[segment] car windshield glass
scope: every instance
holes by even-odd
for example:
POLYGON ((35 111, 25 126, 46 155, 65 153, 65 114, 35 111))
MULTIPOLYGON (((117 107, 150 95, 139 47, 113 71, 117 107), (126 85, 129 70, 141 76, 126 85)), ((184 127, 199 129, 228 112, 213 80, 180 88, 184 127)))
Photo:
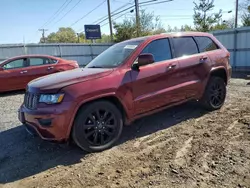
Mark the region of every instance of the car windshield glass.
POLYGON ((99 55, 89 63, 86 67, 87 68, 113 68, 119 66, 138 46, 142 41, 143 40, 139 40, 137 41, 128 41, 116 44, 112 46, 99 55))

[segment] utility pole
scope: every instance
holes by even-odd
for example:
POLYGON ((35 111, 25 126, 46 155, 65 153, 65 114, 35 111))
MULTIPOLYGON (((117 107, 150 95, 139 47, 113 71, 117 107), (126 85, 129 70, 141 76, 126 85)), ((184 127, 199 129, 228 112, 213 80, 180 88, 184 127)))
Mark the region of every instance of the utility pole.
POLYGON ((44 44, 46 42, 45 39, 45 31, 48 31, 48 29, 39 29, 39 31, 42 31, 42 36, 44 44))
POLYGON ((80 33, 77 33, 78 43, 80 43, 80 35, 79 37, 80 33))
POLYGON ((110 4, 110 0, 107 0, 108 12, 109 21, 110 33, 110 37, 112 43, 113 41, 113 35, 112 26, 111 13, 110 4))
POLYGON ((236 0, 236 6, 235 19, 235 28, 239 27, 238 26, 238 6, 239 0, 236 0))
POLYGON ((139 4, 138 0, 135 0, 135 6, 136 20, 136 27, 137 37, 139 37, 140 31, 140 23, 139 8, 139 4))

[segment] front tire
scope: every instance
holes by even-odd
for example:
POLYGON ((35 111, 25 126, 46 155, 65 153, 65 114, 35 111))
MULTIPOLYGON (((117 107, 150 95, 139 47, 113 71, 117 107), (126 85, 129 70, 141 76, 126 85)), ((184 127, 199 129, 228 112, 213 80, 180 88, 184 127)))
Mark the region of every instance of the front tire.
POLYGON ((89 152, 99 152, 107 149, 111 147, 119 138, 122 132, 123 126, 123 119, 121 113, 115 105, 107 101, 97 101, 82 107, 79 112, 75 120, 72 132, 72 136, 75 143, 82 149, 89 152))
POLYGON ((212 76, 209 80, 202 98, 201 101, 203 105, 206 109, 211 111, 214 110, 220 109, 223 105, 225 101, 226 95, 226 85, 225 81, 221 78, 220 77, 212 76))

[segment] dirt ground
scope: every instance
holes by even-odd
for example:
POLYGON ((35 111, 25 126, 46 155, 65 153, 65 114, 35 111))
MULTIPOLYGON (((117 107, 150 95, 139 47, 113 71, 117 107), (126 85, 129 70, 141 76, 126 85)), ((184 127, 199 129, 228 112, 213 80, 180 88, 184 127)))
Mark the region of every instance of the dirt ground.
POLYGON ((185 187, 189 188, 196 187, 220 187, 237 188, 250 187, 250 84, 250 80, 232 79, 229 85, 226 103, 221 110, 210 112, 205 111, 195 103, 190 103, 169 109, 157 114, 144 118, 130 126, 125 128, 121 141, 113 148, 100 153, 88 154, 83 152, 76 147, 55 144, 42 141, 38 138, 28 135, 17 119, 16 111, 23 98, 23 93, 14 93, 0 96, 0 188, 56 187, 61 188, 78 187, 102 187, 106 188, 131 187, 141 188, 150 187, 185 187))

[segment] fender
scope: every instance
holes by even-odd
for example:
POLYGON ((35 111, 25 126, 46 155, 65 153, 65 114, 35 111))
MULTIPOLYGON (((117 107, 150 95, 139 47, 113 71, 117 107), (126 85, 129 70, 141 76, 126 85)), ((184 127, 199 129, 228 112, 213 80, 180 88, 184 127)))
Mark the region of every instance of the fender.
POLYGON ((74 121, 78 111, 81 106, 89 102, 101 99, 107 97, 114 97, 118 99, 122 106, 124 110, 126 115, 125 118, 125 122, 127 122, 128 117, 130 113, 123 101, 117 96, 115 92, 108 92, 110 93, 105 93, 101 95, 96 96, 89 98, 88 98, 85 100, 84 100, 77 104, 77 106, 75 107, 71 117, 70 123, 66 134, 66 138, 69 139, 69 138, 74 121))
POLYGON ((229 80, 230 74, 228 70, 227 70, 225 66, 219 66, 217 67, 212 67, 211 71, 210 69, 209 77, 210 79, 210 75, 214 72, 218 70, 224 70, 226 74, 226 85, 228 82, 228 78, 229 80))
POLYGON ((202 98, 202 97, 204 93, 208 82, 212 74, 216 71, 220 70, 224 70, 227 76, 227 81, 228 79, 228 72, 227 72, 225 67, 223 66, 218 66, 216 67, 212 67, 210 70, 208 75, 206 79, 204 79, 202 86, 203 86, 202 89, 202 91, 199 97, 197 98, 202 98))

